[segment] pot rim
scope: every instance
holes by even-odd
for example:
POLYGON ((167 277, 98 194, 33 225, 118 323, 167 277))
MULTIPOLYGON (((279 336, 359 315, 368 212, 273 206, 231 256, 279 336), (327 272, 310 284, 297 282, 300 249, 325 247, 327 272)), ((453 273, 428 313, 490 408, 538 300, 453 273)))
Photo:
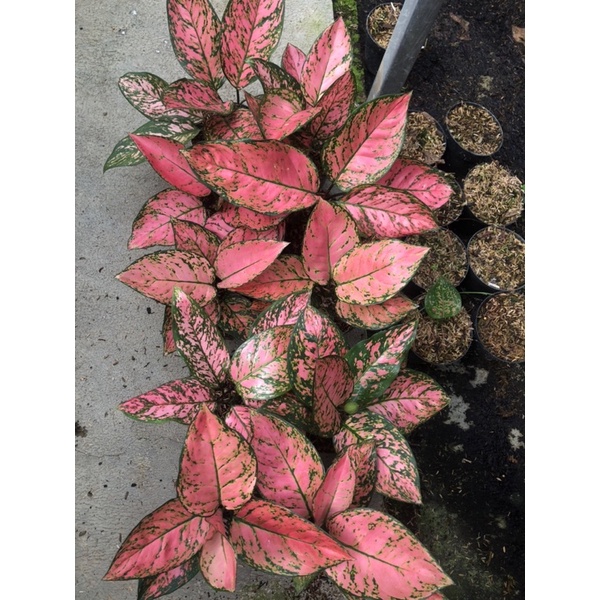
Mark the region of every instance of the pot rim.
POLYGON ((371 9, 367 15, 365 22, 365 30, 369 39, 380 49, 385 51, 387 49, 382 46, 372 37, 369 26, 369 20, 372 14, 375 10, 381 6, 392 4, 400 4, 400 10, 401 12, 404 2, 402 1, 391 1, 387 2, 381 2, 376 5, 371 9))

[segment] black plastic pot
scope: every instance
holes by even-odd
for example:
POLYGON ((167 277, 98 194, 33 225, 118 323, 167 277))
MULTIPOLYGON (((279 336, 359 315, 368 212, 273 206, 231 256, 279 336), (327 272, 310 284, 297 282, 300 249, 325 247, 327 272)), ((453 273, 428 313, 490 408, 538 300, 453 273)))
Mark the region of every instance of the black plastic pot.
POLYGON ((447 138, 445 129, 441 125, 431 114, 424 110, 408 110, 408 120, 410 120, 411 115, 420 114, 426 115, 433 123, 443 142, 443 151, 435 160, 425 160, 421 157, 411 156, 410 152, 407 151, 406 146, 408 135, 408 132, 406 136, 402 152, 402 156, 405 156, 414 160, 418 160, 426 164, 433 166, 443 161, 443 157, 445 153, 447 142, 447 138))

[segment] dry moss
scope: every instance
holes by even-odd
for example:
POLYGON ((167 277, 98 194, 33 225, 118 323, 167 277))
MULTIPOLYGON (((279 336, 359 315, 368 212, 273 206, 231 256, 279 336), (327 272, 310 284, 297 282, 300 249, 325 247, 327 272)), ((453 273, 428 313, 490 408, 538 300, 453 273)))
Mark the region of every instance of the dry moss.
POLYGON ((465 205, 465 200, 461 186, 452 174, 446 174, 446 178, 454 190, 448 202, 434 211, 437 222, 442 226, 446 226, 458 219, 462 212, 465 205))
POLYGON ((502 144, 503 137, 501 128, 496 120, 488 110, 477 105, 466 103, 460 103, 451 109, 446 116, 446 125, 450 133, 460 146, 471 153, 482 156, 488 156, 499 150, 502 144))
POLYGON ((368 17, 367 24, 368 31, 375 42, 382 48, 386 49, 392 36, 393 31, 399 16, 403 3, 387 3, 375 7, 368 17))
POLYGON ((445 137, 434 118, 426 112, 420 111, 408 112, 406 131, 406 135, 401 155, 424 163, 430 165, 441 162, 446 146, 445 137))

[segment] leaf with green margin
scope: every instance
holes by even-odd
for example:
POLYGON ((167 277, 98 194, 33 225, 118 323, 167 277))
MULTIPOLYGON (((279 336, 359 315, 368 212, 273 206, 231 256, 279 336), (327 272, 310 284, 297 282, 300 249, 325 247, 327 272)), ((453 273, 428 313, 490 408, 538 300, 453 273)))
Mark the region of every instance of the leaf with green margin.
POLYGON ((275 302, 259 315, 255 322, 252 325, 252 333, 255 334, 277 326, 290 325, 294 325, 302 312, 308 305, 311 294, 311 290, 306 292, 299 292, 290 294, 275 302))
POLYGON ((195 80, 185 79, 180 79, 170 84, 163 94, 163 100, 166 106, 172 109, 178 109, 186 111, 198 118, 202 118, 206 112, 221 115, 229 115, 234 109, 234 105, 232 101, 223 101, 215 89, 199 82, 195 80))
POLYGON ((403 319, 412 311, 418 308, 418 305, 414 303, 407 297, 401 294, 380 304, 373 304, 366 306, 346 303, 339 300, 336 303, 336 312, 339 317, 348 324, 358 328, 370 330, 380 330, 391 326, 403 319))
POLYGON ((251 62, 254 72, 261 84, 265 93, 276 92, 283 89, 293 93, 301 107, 304 107, 304 101, 300 84, 294 77, 276 64, 262 59, 252 59, 251 62))
POLYGON ((165 595, 172 593, 193 579, 199 571, 199 564, 196 557, 193 557, 164 573, 149 577, 140 579, 138 583, 138 600, 154 600, 165 595))
POLYGON ((285 48, 282 55, 281 64, 283 69, 297 81, 300 83, 302 77, 302 72, 306 59, 306 55, 302 50, 290 43, 288 43, 285 48))
POLYGON ((221 314, 220 327, 226 334, 239 337, 246 339, 250 333, 252 325, 258 313, 252 307, 252 300, 238 294, 230 293, 226 293, 220 298, 221 314))
POLYGON ((222 516, 222 511, 218 511, 212 516, 207 518, 211 526, 212 533, 208 534, 207 539, 201 550, 199 562, 202 573, 208 584, 215 589, 233 592, 236 586, 237 564, 237 559, 235 551, 228 538, 222 516))
POLYGON ((198 224, 187 220, 172 220, 172 226, 175 246, 177 250, 194 253, 204 257, 212 265, 214 265, 219 245, 219 239, 214 234, 198 224))
POLYGON ((322 484, 315 496, 313 503, 314 522, 318 526, 322 526, 327 519, 349 508, 353 499, 356 481, 356 475, 353 468, 352 463, 346 451, 336 458, 336 459, 329 468, 326 474, 322 484))
POLYGON ((300 403, 294 394, 290 392, 276 398, 266 401, 262 406, 260 410, 264 413, 272 413, 280 417, 301 431, 306 431, 310 426, 311 419, 307 407, 300 403))
POLYGON ((375 487, 377 475, 376 463, 377 459, 376 446, 372 440, 365 440, 346 447, 343 452, 347 453, 350 459, 356 476, 354 493, 352 501, 351 507, 366 506, 370 503, 375 487))
POLYGON ((239 108, 229 115, 224 115, 210 114, 206 115, 204 122, 205 141, 263 140, 263 135, 253 114, 249 109, 239 108))

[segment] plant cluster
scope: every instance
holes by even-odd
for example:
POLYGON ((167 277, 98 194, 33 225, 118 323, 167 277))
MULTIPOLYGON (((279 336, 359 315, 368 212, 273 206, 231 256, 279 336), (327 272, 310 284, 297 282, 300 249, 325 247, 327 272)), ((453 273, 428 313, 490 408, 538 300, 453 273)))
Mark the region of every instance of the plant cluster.
POLYGON ((401 156, 410 94, 386 96, 355 107, 356 89, 350 70, 352 45, 343 21, 338 19, 321 34, 307 54, 288 44, 280 65, 268 61, 281 35, 284 0, 230 0, 221 19, 207 0, 167 0, 167 12, 174 51, 189 77, 169 84, 151 73, 127 73, 118 83, 127 100, 150 120, 116 145, 104 169, 147 162, 172 186, 147 201, 134 223, 129 248, 169 247, 141 257, 117 276, 124 284, 165 305, 164 352, 179 351, 191 374, 121 403, 122 412, 141 421, 174 420, 188 425, 174 498, 144 518, 122 544, 104 579, 139 579, 139 600, 151 600, 173 591, 200 573, 213 588, 234 591, 237 556, 259 570, 309 579, 323 572, 350 597, 443 599, 439 589, 452 583, 428 552, 399 521, 368 506, 374 492, 404 502, 421 504, 418 470, 406 435, 449 403, 447 394, 427 375, 404 367, 416 333, 415 303, 401 293, 429 249, 400 240, 438 227, 433 211, 445 204, 454 191, 444 173, 401 156), (339 324, 370 330, 372 335, 349 348, 339 324), (327 470, 312 441, 330 439, 336 456, 327 470), (219 92, 225 80, 235 89, 237 102, 223 100, 219 92), (256 78, 264 91, 257 97, 244 90, 256 78), (230 354, 225 337, 236 336, 242 343, 230 354))

